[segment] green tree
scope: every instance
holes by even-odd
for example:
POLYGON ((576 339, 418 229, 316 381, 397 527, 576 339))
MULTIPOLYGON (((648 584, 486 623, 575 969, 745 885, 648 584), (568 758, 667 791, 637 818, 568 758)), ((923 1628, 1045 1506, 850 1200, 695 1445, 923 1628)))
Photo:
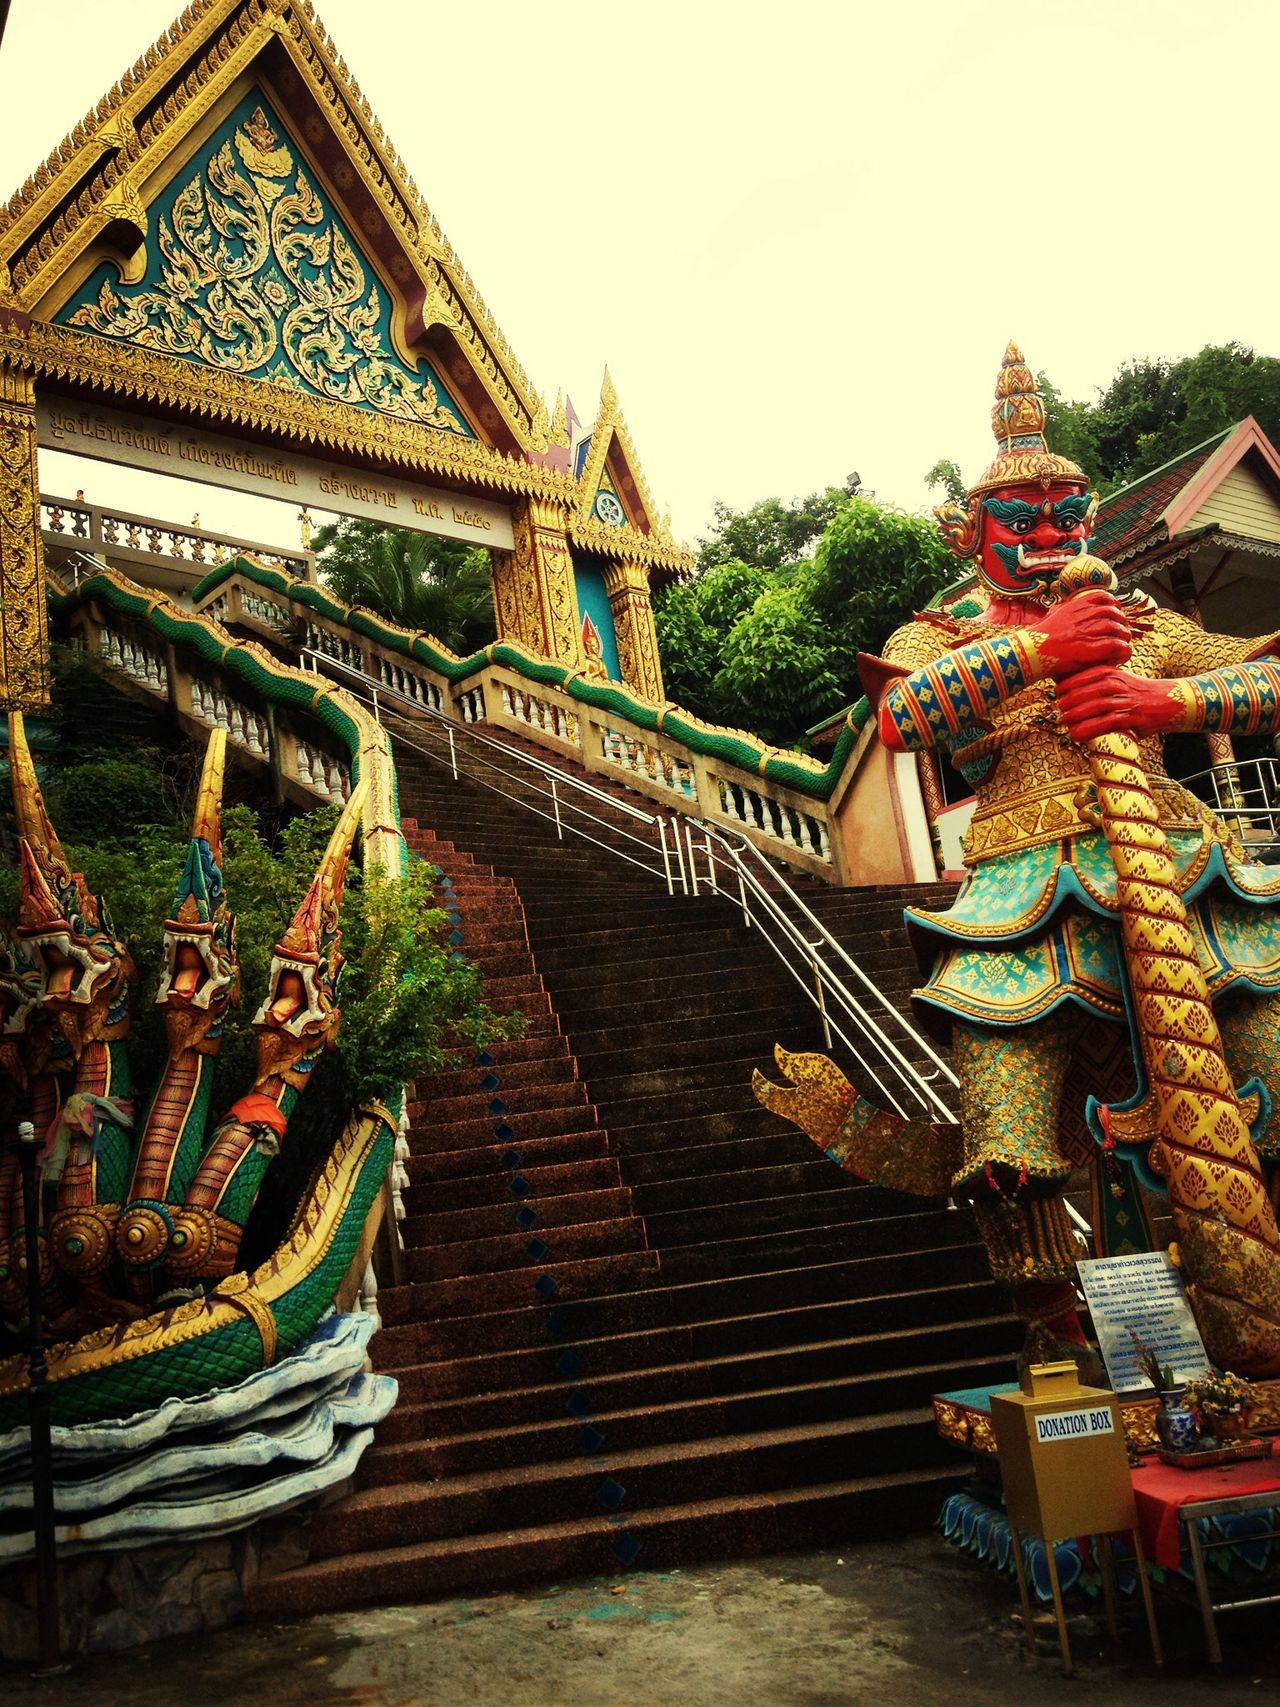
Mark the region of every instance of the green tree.
POLYGON ((774 742, 790 742, 826 712, 836 710, 842 702, 843 680, 847 673, 845 651, 801 584, 777 585, 763 592, 727 635, 722 650, 722 664, 715 680, 716 693, 728 712, 728 720, 774 742))
POLYGON ((383 527, 371 521, 346 518, 317 530, 318 571, 326 585, 347 604, 362 605, 406 627, 428 633, 457 654, 466 656, 491 641, 496 633, 489 559, 486 550, 410 530, 383 527))
POLYGON ((1280 358, 1256 355, 1249 347, 1235 342, 1206 346, 1195 355, 1177 360, 1135 359, 1123 364, 1094 402, 1075 402, 1064 399, 1045 374, 1038 379, 1046 402, 1047 434, 1051 447, 1077 461, 1105 496, 1252 414, 1270 438, 1280 437, 1280 358))
POLYGON ((709 536, 699 540, 698 568, 703 571, 733 562, 775 571, 800 563, 842 505, 859 489, 860 476, 851 473, 843 487, 832 486, 786 505, 778 497, 763 500, 741 512, 717 500, 714 506, 715 527, 709 536))
POLYGON ((966 488, 958 464, 953 460, 941 457, 925 475, 926 483, 931 490, 941 487, 944 498, 956 502, 963 502, 966 496, 966 488))
POLYGON ((878 650, 886 636, 954 574, 954 563, 933 524, 859 497, 847 498, 823 533, 814 559, 771 571, 739 562, 720 563, 689 584, 668 589, 655 603, 655 617, 667 691, 678 704, 709 721, 747 729, 774 742, 797 742, 808 725, 861 695, 855 660, 858 650, 878 650))

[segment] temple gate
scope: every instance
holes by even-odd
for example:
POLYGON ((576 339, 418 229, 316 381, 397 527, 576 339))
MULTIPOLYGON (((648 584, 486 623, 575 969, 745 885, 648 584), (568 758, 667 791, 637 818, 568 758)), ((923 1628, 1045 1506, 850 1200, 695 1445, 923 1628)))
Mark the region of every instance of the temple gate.
POLYGON ((564 403, 548 412, 306 0, 196 0, 0 210, 0 416, 4 493, 0 535, 0 704, 33 708, 46 700, 47 645, 41 503, 36 457, 38 444, 280 497, 481 544, 491 553, 498 632, 561 664, 600 673, 602 651, 637 694, 663 699, 649 598, 653 581, 683 573, 693 562, 657 513, 607 373, 595 426, 573 455, 564 403), (609 590, 588 615, 580 606, 579 580, 609 590))

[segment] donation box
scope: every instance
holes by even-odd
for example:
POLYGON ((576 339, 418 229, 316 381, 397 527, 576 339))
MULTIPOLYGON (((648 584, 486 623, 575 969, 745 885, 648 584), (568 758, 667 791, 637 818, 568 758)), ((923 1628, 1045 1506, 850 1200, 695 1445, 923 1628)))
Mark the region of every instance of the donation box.
POLYGON ((1025 1391, 991 1395, 991 1413, 1009 1520, 1016 1530, 1045 1540, 1134 1529, 1136 1514, 1129 1463, 1118 1404, 1112 1392, 1081 1386, 1074 1362, 1032 1366, 1025 1391))

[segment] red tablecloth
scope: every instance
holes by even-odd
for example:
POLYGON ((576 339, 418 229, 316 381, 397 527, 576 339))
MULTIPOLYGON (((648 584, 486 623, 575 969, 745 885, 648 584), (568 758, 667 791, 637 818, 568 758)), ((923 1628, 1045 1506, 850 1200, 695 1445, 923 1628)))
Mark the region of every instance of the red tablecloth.
POLYGON ((1176 1570, 1180 1559, 1179 1508, 1191 1502, 1237 1497, 1273 1489, 1280 1506, 1280 1442, 1275 1440, 1270 1457, 1247 1460, 1231 1465, 1185 1470, 1157 1460, 1132 1473, 1139 1526, 1145 1550, 1161 1565, 1176 1570))

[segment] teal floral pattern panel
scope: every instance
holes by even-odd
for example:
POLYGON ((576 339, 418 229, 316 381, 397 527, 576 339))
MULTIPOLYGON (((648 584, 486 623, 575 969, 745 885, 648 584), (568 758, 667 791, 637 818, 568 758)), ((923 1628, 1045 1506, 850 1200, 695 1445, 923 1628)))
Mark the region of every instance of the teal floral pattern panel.
POLYGON ((57 316, 58 323, 285 388, 467 437, 474 434, 425 359, 410 367, 395 352, 390 329, 390 305, 368 262, 285 137, 284 128, 260 93, 252 93, 149 208, 148 266, 142 283, 120 286, 116 268, 104 262, 57 316))

